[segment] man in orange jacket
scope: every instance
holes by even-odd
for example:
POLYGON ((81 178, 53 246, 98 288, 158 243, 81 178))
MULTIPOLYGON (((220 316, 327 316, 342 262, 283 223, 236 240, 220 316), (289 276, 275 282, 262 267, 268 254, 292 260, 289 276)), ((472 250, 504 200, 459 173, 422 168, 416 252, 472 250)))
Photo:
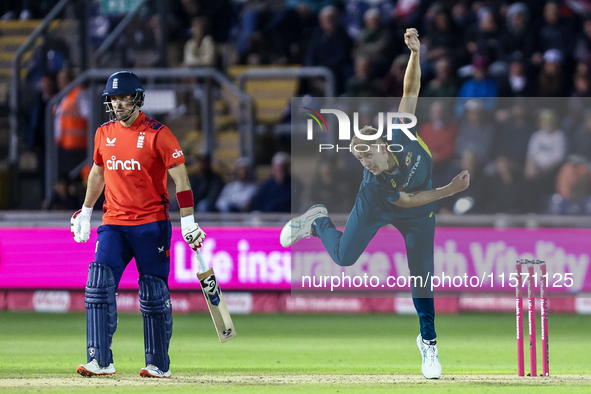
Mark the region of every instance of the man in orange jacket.
MULTIPOLYGON (((66 95, 57 108, 55 112, 55 137, 58 148, 58 170, 60 175, 64 175, 73 169, 87 158, 87 139, 88 119, 90 115, 90 104, 87 96, 87 92, 83 85, 79 85, 66 95)), ((58 75, 58 86, 59 90, 63 90, 73 79, 73 75, 69 69, 62 69, 58 75)))

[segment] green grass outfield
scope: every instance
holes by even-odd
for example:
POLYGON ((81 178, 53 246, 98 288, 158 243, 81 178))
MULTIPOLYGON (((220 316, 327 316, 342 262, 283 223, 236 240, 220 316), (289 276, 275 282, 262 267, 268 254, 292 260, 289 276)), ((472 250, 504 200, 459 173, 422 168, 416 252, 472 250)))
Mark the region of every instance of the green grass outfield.
MULTIPOLYGON (((84 378, 75 374, 76 366, 85 362, 85 314, 49 314, 0 312, 0 393, 27 392, 59 393, 118 392, 124 393, 169 392, 261 393, 289 392, 306 393, 384 393, 388 392, 435 393, 591 393, 591 343, 589 339, 590 315, 550 315, 549 325, 551 378, 516 378, 515 316, 510 314, 467 314, 437 317, 439 355, 443 366, 443 378, 437 381, 427 381, 420 373, 420 356, 415 344, 418 328, 417 316, 387 315, 275 315, 233 316, 238 336, 228 343, 219 344, 209 315, 176 315, 170 352, 173 380, 140 379, 137 372, 144 366, 142 320, 140 315, 121 314, 113 345, 117 375, 99 378, 84 378)), ((541 346, 538 329, 538 366, 541 373, 541 346)), ((526 372, 529 358, 526 345, 526 372)))

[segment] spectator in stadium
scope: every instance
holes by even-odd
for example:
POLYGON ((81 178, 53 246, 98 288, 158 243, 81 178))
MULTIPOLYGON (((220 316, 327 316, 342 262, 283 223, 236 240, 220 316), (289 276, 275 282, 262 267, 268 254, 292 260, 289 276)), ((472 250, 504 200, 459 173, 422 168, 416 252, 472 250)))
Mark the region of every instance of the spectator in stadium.
POLYGON ((505 156, 510 156, 520 170, 524 167, 528 143, 531 136, 534 130, 526 108, 526 101, 523 99, 515 99, 509 107, 504 109, 499 109, 495 115, 497 126, 496 140, 494 146, 494 157, 505 156))
POLYGON ((577 41, 577 44, 575 48, 574 56, 577 62, 583 63, 591 67, 591 18, 588 17, 583 23, 581 32, 577 41))
POLYGON ((482 213, 520 213, 522 209, 521 197, 524 193, 524 184, 519 164, 515 160, 512 153, 505 153, 501 152, 496 157, 494 164, 494 173, 485 177, 485 201, 482 207, 482 213))
POLYGON ((500 42, 502 47, 502 57, 504 61, 510 63, 516 58, 525 59, 530 59, 535 49, 535 42, 534 31, 532 31, 532 25, 530 22, 530 15, 528 7, 524 2, 518 2, 510 5, 507 11, 505 22, 505 29, 501 34, 500 42))
POLYGON ((585 112, 584 120, 583 121, 576 130, 571 140, 570 147, 570 155, 575 155, 580 157, 586 162, 591 162, 591 108, 588 108, 585 112))
POLYGON ((554 214, 565 214, 570 215, 591 214, 591 170, 588 164, 582 160, 582 157, 575 156, 571 156, 567 162, 561 166, 556 179, 556 193, 551 196, 548 200, 547 213, 554 214))
POLYGON ((527 153, 524 173, 524 177, 528 186, 530 200, 526 206, 538 212, 540 201, 540 197, 552 193, 554 189, 556 176, 558 172, 559 167, 566 157, 568 143, 566 134, 561 130, 557 128, 557 114, 552 110, 545 110, 540 113, 539 120, 540 129, 533 133, 528 143, 527 153))
POLYGON ((438 59, 435 65, 435 77, 427 85, 423 91, 422 96, 427 97, 455 97, 458 95, 459 87, 458 81, 454 76, 451 62, 448 56, 438 59))
POLYGON ((216 207, 218 211, 223 213, 232 212, 243 212, 247 211, 251 199, 257 189, 257 184, 250 179, 249 175, 251 168, 251 162, 248 158, 242 157, 236 161, 234 168, 234 174, 235 180, 225 185, 216 203, 216 207))
POLYGON ((265 63, 272 50, 272 42, 274 34, 264 34, 264 28, 272 17, 283 10, 283 0, 253 0, 242 3, 239 11, 237 24, 235 28, 236 48, 239 64, 248 64, 265 63))
POLYGON ((448 168, 453 158, 455 143, 458 132, 458 126, 449 115, 449 109, 446 105, 446 102, 442 100, 437 100, 432 102, 429 113, 429 122, 422 124, 418 129, 419 135, 430 149, 432 155, 433 165, 432 181, 434 188, 445 185, 445 177, 447 174, 448 168))
POLYGON ((575 74, 573 81, 573 92, 571 93, 571 97, 580 97, 578 98, 586 97, 591 97, 590 87, 590 83, 588 75, 582 74, 575 74))
MULTIPOLYGON (((87 91, 84 86, 79 85, 66 95, 60 103, 55 111, 55 140, 58 147, 58 171, 62 175, 71 171, 87 159, 88 133, 88 122, 90 115, 90 104, 87 91)), ((58 88, 60 91, 67 87, 74 79, 74 75, 70 69, 64 68, 58 73, 57 80, 58 88)))
POLYGON ((355 42, 353 52, 353 58, 365 57, 372 66, 375 75, 382 76, 388 68, 393 57, 392 53, 392 38, 389 30, 386 25, 381 25, 380 18, 380 14, 378 8, 371 8, 364 14, 364 19, 365 27, 355 42))
MULTIPOLYGON (((227 41, 232 21, 233 7, 233 2, 230 0, 217 0, 213 1, 201 0, 197 1, 193 0, 181 0, 186 10, 187 9, 193 9, 196 4, 197 16, 203 17, 209 22, 209 31, 216 43, 223 43, 227 41)), ((188 29, 191 25, 186 25, 188 29)))
POLYGON ((54 7, 58 0, 38 0, 34 1, 28 0, 2 0, 0 3, 0 21, 9 21, 17 18, 21 21, 37 18, 41 19, 54 7))
POLYGON ((191 23, 191 38, 185 43, 184 52, 183 66, 191 68, 196 67, 214 67, 216 62, 216 50, 214 41, 212 36, 208 34, 208 23, 206 19, 202 17, 194 18, 191 23))
POLYGON ((451 11, 451 16, 454 23, 458 28, 464 32, 476 23, 476 17, 468 5, 468 1, 464 0, 457 2, 452 6, 451 11))
POLYGON ((350 0, 346 2, 345 13, 343 17, 343 22, 349 35, 352 39, 357 40, 365 26, 364 18, 367 11, 371 8, 376 9, 381 19, 381 23, 387 23, 391 22, 391 12, 394 6, 390 0, 372 0, 369 2, 366 0, 350 0))
POLYGON ((364 57, 359 57, 355 59, 355 75, 347 80, 345 94, 349 97, 374 97, 378 96, 380 81, 371 78, 371 68, 372 64, 364 57))
POLYGON ((216 202, 224 186, 224 182, 221 176, 212 169, 211 156, 208 154, 201 154, 197 157, 196 168, 196 173, 189 176, 190 185, 193 192, 195 209, 199 212, 216 212, 216 202))
POLYGON ((458 135, 455 142, 455 155, 460 158, 467 152, 473 152, 478 163, 475 167, 481 167, 488 163, 494 140, 494 128, 492 124, 485 119, 485 114, 483 105, 480 99, 470 99, 465 106, 465 117, 460 123, 458 135))
POLYGON ((305 201, 301 209, 305 210, 316 204, 324 204, 331 212, 340 213, 349 212, 354 203, 354 194, 348 193, 347 183, 337 172, 334 161, 330 158, 322 156, 319 160, 316 173, 309 184, 307 190, 305 201), (349 200, 346 196, 350 196, 349 200))
MULTIPOLYGON (((168 67, 181 67, 183 60, 183 51, 187 40, 191 38, 191 21, 195 18, 199 16, 199 7, 196 2, 188 1, 175 0, 168 3, 167 26, 168 35, 167 39, 168 67)), ((158 43, 161 38, 161 26, 159 14, 155 10, 145 25, 146 31, 145 35, 146 41, 158 43)), ((151 4, 156 5, 156 3, 151 4)))
POLYGON ((545 4, 543 14, 544 24, 539 31, 537 39, 538 46, 538 50, 532 58, 532 62, 536 65, 541 64, 543 54, 552 49, 561 51, 564 55, 569 56, 572 54, 576 41, 573 37, 568 21, 562 18, 559 4, 555 1, 550 1, 545 4))
POLYGON ((487 8, 483 8, 478 14, 478 25, 477 29, 471 31, 467 31, 467 38, 466 47, 469 53, 474 57, 480 56, 486 58, 489 64, 493 63, 502 57, 502 48, 499 39, 499 31, 493 12, 487 8))
POLYGON ((529 80, 526 71, 526 66, 524 62, 520 60, 515 60, 510 63, 508 75, 506 77, 502 78, 499 84, 499 97, 532 97, 534 94, 534 89, 533 85, 529 80))
POLYGON ((578 63, 572 77, 572 88, 570 92, 570 97, 563 101, 562 99, 555 99, 555 101, 561 103, 557 105, 566 107, 566 114, 562 118, 560 122, 560 128, 569 136, 569 143, 572 143, 572 139, 578 126, 583 122, 586 108, 589 104, 587 97, 591 97, 591 92, 589 76, 589 67, 584 63, 578 63))
MULTIPOLYGON (((301 194, 301 185, 299 181, 291 176, 290 163, 290 155, 284 152, 278 152, 273 156, 272 163, 272 176, 260 186, 256 193, 251 200, 251 208, 253 211, 268 212, 291 212, 292 200, 292 190, 296 191, 293 195, 297 197, 301 194)), ((293 201, 294 206, 300 206, 300 200, 293 201)))
POLYGON ((556 49, 550 49, 544 53, 542 69, 538 78, 538 88, 537 97, 565 97, 567 90, 561 64, 563 59, 562 53, 556 49))
MULTIPOLYGON (((332 6, 336 1, 330 0, 286 0, 283 7, 274 13, 267 25, 263 30, 263 33, 271 38, 274 43, 274 52, 278 58, 276 62, 284 64, 289 62, 292 55, 292 49, 299 51, 299 42, 308 39, 311 29, 315 27, 318 15, 324 7, 332 6)), ((299 56, 299 53, 293 55, 299 56)))
POLYGON ((404 75, 409 58, 408 54, 399 54, 394 60, 389 71, 385 76, 379 86, 380 95, 387 97, 401 97, 403 93, 403 89, 404 75))
POLYGON ((29 113, 28 121, 26 125, 26 140, 28 148, 38 154, 39 162, 43 162, 45 155, 45 115, 46 105, 57 93, 57 82, 54 74, 45 73, 36 85, 35 98, 29 113))
POLYGON ((429 63, 433 63, 445 57, 450 57, 456 52, 461 36, 455 28, 454 23, 449 14, 439 7, 435 11, 431 21, 431 27, 427 34, 428 48, 426 55, 426 59, 429 63))
POLYGON ((493 80, 486 78, 487 68, 487 59, 482 56, 476 56, 472 65, 473 67, 473 77, 465 82, 461 87, 457 97, 455 113, 458 117, 462 115, 465 108, 465 105, 469 99, 473 97, 486 98, 481 100, 480 102, 486 110, 491 110, 495 107, 496 99, 495 99, 498 95, 497 83, 493 80))
POLYGON ((70 183, 67 177, 61 177, 55 186, 50 200, 47 205, 47 209, 52 210, 74 210, 79 208, 82 203, 77 196, 75 185, 70 183))
POLYGON ((326 6, 319 12, 319 22, 320 26, 315 28, 311 36, 308 46, 304 62, 304 66, 323 66, 331 69, 335 76, 338 95, 344 91, 345 82, 353 73, 353 68, 351 62, 351 53, 352 43, 345 29, 340 24, 338 18, 339 17, 337 9, 332 6, 326 6))
POLYGON ((577 183, 582 182, 588 183, 591 178, 591 170, 588 164, 582 156, 571 155, 565 163, 561 166, 556 179, 556 192, 563 198, 570 201, 577 200, 578 194, 581 190, 577 190, 577 183))
POLYGON ((70 49, 65 40, 50 31, 43 36, 41 45, 37 46, 34 51, 33 56, 28 66, 26 79, 27 81, 35 85, 43 74, 50 73, 55 75, 70 63, 70 49))

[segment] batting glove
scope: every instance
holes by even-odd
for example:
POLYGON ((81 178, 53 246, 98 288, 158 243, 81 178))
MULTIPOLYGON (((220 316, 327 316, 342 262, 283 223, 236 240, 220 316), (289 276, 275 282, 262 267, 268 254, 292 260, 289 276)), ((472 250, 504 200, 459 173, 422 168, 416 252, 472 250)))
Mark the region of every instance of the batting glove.
POLYGON ((183 237, 190 247, 195 251, 202 247, 203 241, 207 234, 200 228, 198 224, 194 222, 194 218, 191 214, 190 216, 182 217, 181 218, 182 233, 183 237))
POLYGON ((75 241, 79 243, 81 242, 85 242, 89 239, 90 235, 90 221, 93 209, 83 206, 83 208, 74 213, 71 219, 71 229, 72 235, 75 241))

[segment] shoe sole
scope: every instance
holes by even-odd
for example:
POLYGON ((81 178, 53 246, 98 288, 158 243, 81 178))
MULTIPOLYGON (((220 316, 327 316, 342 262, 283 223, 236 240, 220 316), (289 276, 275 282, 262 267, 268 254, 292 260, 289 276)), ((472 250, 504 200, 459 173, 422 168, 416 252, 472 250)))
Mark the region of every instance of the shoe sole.
POLYGON ((86 377, 99 376, 112 375, 116 374, 116 370, 115 372, 108 372, 110 373, 104 372, 100 373, 96 373, 89 371, 85 368, 83 366, 79 366, 76 372, 80 375, 86 377))
MULTIPOLYGON (((287 247, 291 246, 296 242, 291 242, 291 225, 293 218, 292 220, 288 221, 284 226, 280 234, 280 240, 284 238, 284 234, 288 231, 290 236, 289 239, 290 239, 290 243, 286 245, 282 243, 281 243, 283 247, 287 247)), ((328 216, 326 208, 323 204, 316 204, 312 206, 305 213, 293 219, 295 219, 296 219, 304 215, 313 209, 320 207, 323 207, 325 211, 324 213, 327 217, 328 216)))
POLYGON ((144 370, 140 370, 140 377, 149 378, 171 378, 171 376, 157 376, 151 375, 148 371, 144 370))

